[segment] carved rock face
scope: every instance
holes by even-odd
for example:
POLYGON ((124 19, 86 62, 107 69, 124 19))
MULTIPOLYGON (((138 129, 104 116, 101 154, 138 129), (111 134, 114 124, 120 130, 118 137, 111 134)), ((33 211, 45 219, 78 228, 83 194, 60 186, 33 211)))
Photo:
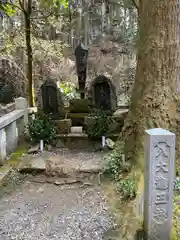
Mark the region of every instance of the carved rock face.
POLYGON ((105 110, 114 110, 116 107, 117 101, 115 88, 112 83, 108 78, 103 75, 101 75, 94 79, 94 80, 90 85, 88 91, 88 98, 91 103, 91 105, 97 108, 105 110))

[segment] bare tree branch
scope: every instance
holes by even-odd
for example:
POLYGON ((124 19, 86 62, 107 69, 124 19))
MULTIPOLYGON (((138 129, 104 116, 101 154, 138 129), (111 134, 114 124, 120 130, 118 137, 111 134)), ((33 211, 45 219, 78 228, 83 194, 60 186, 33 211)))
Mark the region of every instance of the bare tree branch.
POLYGON ((133 4, 136 8, 138 11, 139 9, 139 4, 135 1, 137 0, 131 0, 133 4))
POLYGON ((19 3, 21 11, 25 13, 26 11, 24 5, 24 0, 20 1, 22 0, 19 0, 19 3))

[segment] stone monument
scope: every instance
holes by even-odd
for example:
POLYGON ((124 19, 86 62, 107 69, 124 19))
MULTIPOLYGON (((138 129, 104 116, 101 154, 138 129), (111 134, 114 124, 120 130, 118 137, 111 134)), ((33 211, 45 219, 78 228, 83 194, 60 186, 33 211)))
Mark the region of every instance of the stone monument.
POLYGON ((146 131, 145 146, 145 174, 144 181, 145 179, 144 190, 144 221, 145 239, 152 240, 170 240, 171 235, 172 223, 172 212, 173 188, 175 156, 175 134, 168 131, 160 128, 152 129, 146 131))
POLYGON ((54 119, 58 119, 59 115, 58 110, 58 103, 57 96, 58 98, 57 91, 57 84, 50 80, 48 80, 41 86, 42 96, 42 102, 43 112, 46 114, 51 114, 52 118, 54 119))

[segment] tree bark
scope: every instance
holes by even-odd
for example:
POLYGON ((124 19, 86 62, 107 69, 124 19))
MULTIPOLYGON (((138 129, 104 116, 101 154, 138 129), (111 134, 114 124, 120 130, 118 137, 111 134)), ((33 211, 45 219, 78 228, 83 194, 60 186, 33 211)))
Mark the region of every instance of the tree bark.
POLYGON ((141 0, 139 5, 140 21, 140 36, 138 48, 137 67, 134 88, 132 92, 130 109, 127 117, 123 131, 123 136, 125 140, 125 151, 126 159, 132 161, 136 164, 143 164, 143 153, 144 131, 147 129, 160 127, 171 130, 174 129, 176 113, 176 104, 175 97, 176 89, 177 65, 179 62, 179 40, 178 35, 179 33, 178 16, 180 8, 177 4, 177 0, 150 0, 141 0))
POLYGON ((28 87, 28 92, 29 106, 32 107, 33 107, 33 87, 32 70, 32 55, 31 38, 31 20, 32 4, 32 0, 28 0, 27 5, 27 6, 24 12, 25 26, 25 35, 26 41, 27 59, 27 69, 28 87))

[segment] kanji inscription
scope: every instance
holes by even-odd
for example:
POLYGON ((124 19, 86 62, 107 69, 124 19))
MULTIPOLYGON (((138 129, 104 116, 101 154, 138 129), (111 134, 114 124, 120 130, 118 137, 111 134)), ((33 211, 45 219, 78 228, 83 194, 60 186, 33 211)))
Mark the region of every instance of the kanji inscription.
POLYGON ((171 233, 172 211, 173 184, 174 176, 174 169, 175 147, 175 134, 163 129, 152 129, 146 131, 145 151, 145 174, 144 215, 144 222, 145 234, 148 240, 160 240, 158 239, 169 240, 171 233))
POLYGON ((153 214, 153 218, 155 219, 157 223, 161 223, 165 218, 167 221, 168 215, 168 214, 166 210, 167 209, 161 208, 159 208, 157 207, 154 212, 153 214))
POLYGON ((157 176, 155 180, 156 188, 156 189, 163 190, 167 190, 169 187, 168 180, 169 179, 162 176, 157 176))
POLYGON ((155 198, 156 196, 155 203, 156 204, 167 204, 168 202, 168 193, 166 192, 160 192, 156 193, 156 194, 155 198))

